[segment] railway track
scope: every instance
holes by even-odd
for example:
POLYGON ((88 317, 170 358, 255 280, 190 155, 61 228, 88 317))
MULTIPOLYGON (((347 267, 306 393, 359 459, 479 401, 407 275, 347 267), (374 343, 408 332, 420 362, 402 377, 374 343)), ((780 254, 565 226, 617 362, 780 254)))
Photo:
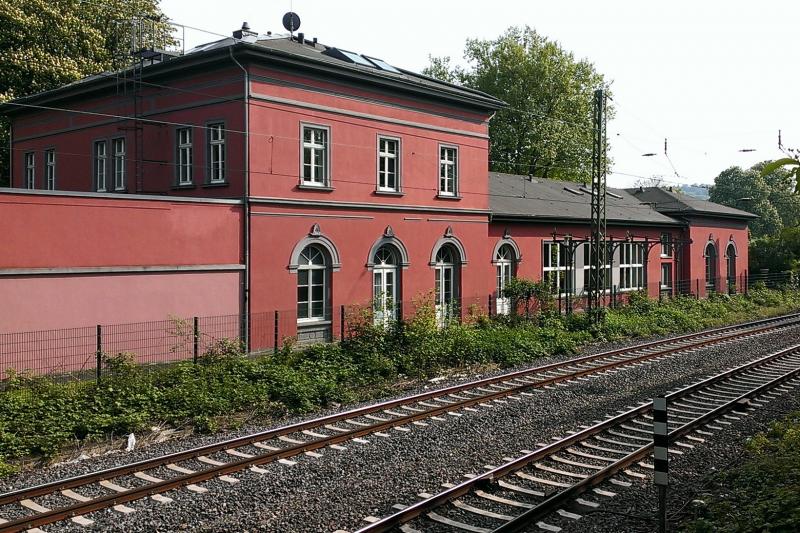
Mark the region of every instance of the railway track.
POLYGON ((497 402, 501 403, 531 395, 531 390, 553 386, 610 372, 625 366, 672 357, 685 352, 768 333, 784 328, 800 325, 800 313, 701 332, 569 360, 474 381, 355 409, 168 455, 19 490, 0 495, 0 533, 24 531, 63 520, 71 520, 82 525, 90 525, 93 521, 84 515, 110 507, 121 513, 134 512, 125 503, 148 497, 166 503, 171 500, 161 494, 181 487, 198 493, 207 491, 200 483, 212 479, 235 484, 238 480, 230 474, 249 469, 257 473, 266 473, 258 466, 278 461, 286 462, 303 453, 313 455, 323 447, 338 447, 347 442, 364 442, 363 436, 388 437, 387 431, 409 431, 408 425, 426 425, 425 420, 442 420, 497 402))
MULTIPOLYGON (((447 484, 445 490, 435 495, 420 493, 421 500, 409 506, 396 504, 397 512, 382 519, 367 517, 369 524, 356 533, 374 533, 392 531, 415 533, 431 531, 468 531, 474 533, 494 533, 538 530, 558 532, 565 521, 577 520, 601 505, 603 499, 615 496, 615 486, 630 487, 633 481, 647 478, 654 465, 650 462, 653 437, 652 402, 647 402, 524 455, 498 467, 487 465, 487 471, 479 475, 467 475, 467 480, 457 485, 447 484), (598 487, 608 481, 609 487, 598 487)), ((762 405, 777 390, 787 392, 800 385, 800 343, 668 394, 669 442, 676 445, 670 452, 680 454, 762 405)))

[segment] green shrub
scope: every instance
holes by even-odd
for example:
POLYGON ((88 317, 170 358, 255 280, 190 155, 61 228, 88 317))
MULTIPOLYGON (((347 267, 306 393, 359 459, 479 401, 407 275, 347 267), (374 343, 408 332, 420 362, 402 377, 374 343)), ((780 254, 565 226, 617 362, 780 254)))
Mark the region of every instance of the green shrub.
POLYGON ((194 426, 198 431, 212 432, 229 423, 228 415, 244 412, 266 415, 304 412, 336 402, 368 398, 407 376, 425 380, 447 369, 478 365, 512 366, 529 363, 545 355, 573 353, 582 345, 593 341, 695 331, 699 329, 800 308, 800 292, 755 286, 749 296, 715 296, 703 301, 684 296, 660 302, 633 292, 627 305, 616 309, 600 309, 602 320, 596 321, 588 314, 561 315, 547 303, 543 284, 522 283, 534 298, 542 298, 536 316, 491 317, 473 311, 463 324, 450 319, 440 328, 432 293, 424 294, 415 301, 416 311, 408 320, 386 326, 374 324, 370 307, 353 309, 344 341, 299 348, 293 339, 287 339, 279 353, 245 358, 241 342, 221 339, 212 343, 195 365, 190 361, 147 369, 137 365, 133 354, 104 355, 105 372, 101 381, 60 383, 23 373, 11 375, 0 395, 0 475, 10 471, 7 463, 23 456, 54 456, 66 443, 139 431, 157 422, 194 426))

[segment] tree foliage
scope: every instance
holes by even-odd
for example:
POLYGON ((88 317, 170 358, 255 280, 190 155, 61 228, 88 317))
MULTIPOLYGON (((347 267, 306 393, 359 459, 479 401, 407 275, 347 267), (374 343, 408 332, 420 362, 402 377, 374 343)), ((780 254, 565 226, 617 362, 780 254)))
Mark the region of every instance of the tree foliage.
POLYGON ((749 211, 761 217, 749 223, 751 234, 754 238, 770 235, 775 236, 784 228, 797 226, 800 221, 800 198, 791 194, 794 189, 794 182, 791 172, 782 168, 773 168, 771 173, 763 174, 766 163, 759 163, 746 170, 739 167, 730 167, 716 177, 714 186, 710 190, 710 200, 728 206, 749 211))
MULTIPOLYGON (((130 61, 128 53, 134 29, 150 38, 158 45, 164 45, 170 41, 168 24, 162 21, 162 14, 158 6, 158 0, 107 0, 100 2, 81 0, 1 0, 0 5, 0 102, 48 90, 92 74, 120 68, 130 61), (134 25, 133 19, 149 21, 134 25)), ((8 164, 9 122, 3 116, 0 127, 0 186, 8 176, 8 164)))
MULTIPOLYGON (((464 55, 469 68, 451 67, 450 58, 431 58, 431 64, 423 73, 433 77, 483 91, 506 102, 508 107, 497 112, 490 123, 490 169, 497 171, 576 181, 588 181, 591 175, 592 131, 592 106, 594 90, 604 85, 604 79, 587 59, 578 60, 559 45, 527 26, 510 28, 495 40, 471 39, 467 41, 464 55)), ((609 117, 614 113, 609 104, 609 117)))

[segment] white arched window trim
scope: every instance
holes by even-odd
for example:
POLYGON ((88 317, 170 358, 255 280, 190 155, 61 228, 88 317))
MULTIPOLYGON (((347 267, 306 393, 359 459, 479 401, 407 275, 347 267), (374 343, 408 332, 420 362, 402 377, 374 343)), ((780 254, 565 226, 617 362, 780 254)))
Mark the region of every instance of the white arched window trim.
POLYGON ((370 249, 366 264, 367 268, 371 270, 375 267, 374 260, 376 254, 379 249, 384 246, 391 246, 398 252, 399 266, 406 270, 410 264, 410 259, 405 245, 396 236, 384 236, 375 241, 375 242, 370 249))
POLYGON ((734 257, 738 257, 739 256, 738 249, 737 245, 733 239, 730 239, 726 245, 725 252, 725 258, 729 257, 728 251, 729 251, 732 246, 733 249, 734 257))
POLYGON ((516 242, 512 238, 508 237, 503 238, 498 240, 495 245, 492 254, 492 263, 495 264, 497 263, 497 259, 500 248, 505 245, 509 245, 513 249, 514 253, 514 262, 518 263, 522 261, 522 256, 521 251, 519 247, 516 242))
POLYGON ((341 263, 340 256, 336 247, 332 241, 324 235, 319 234, 317 235, 309 235, 299 241, 295 246, 291 254, 288 268, 291 273, 296 273, 299 265, 300 255, 307 246, 313 245, 317 245, 325 249, 328 253, 331 263, 331 270, 335 272, 341 270, 341 263))
POLYGON ((463 245, 459 239, 453 236, 447 236, 438 239, 433 248, 431 253, 429 265, 434 268, 437 264, 436 257, 440 249, 444 246, 448 244, 452 245, 458 253, 459 257, 459 265, 463 267, 467 264, 467 257, 465 249, 463 245))

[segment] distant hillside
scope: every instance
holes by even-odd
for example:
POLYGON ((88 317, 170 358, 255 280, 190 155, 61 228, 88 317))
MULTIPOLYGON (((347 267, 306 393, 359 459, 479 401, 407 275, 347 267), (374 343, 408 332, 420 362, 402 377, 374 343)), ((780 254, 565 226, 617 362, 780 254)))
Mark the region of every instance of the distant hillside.
POLYGON ((703 200, 709 200, 709 191, 708 187, 704 186, 696 185, 683 185, 679 187, 680 191, 690 196, 703 200))

